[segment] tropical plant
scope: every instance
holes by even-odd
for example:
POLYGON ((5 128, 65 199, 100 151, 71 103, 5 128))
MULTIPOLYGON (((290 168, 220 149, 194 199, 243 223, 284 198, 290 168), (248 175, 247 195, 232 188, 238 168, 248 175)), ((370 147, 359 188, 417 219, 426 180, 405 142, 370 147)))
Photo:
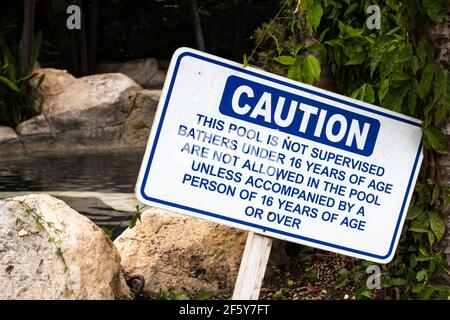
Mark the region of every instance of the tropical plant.
MULTIPOLYGON (((29 85, 29 80, 36 76, 32 69, 23 76, 20 75, 19 64, 19 44, 8 38, 8 34, 15 28, 15 20, 5 16, 0 22, 0 125, 14 126, 23 121, 36 115, 40 110, 42 103, 42 98, 38 93, 37 88, 44 79, 42 75, 38 80, 37 86, 33 87, 29 85)), ((33 44, 31 62, 34 67, 38 56, 41 43, 41 36, 39 32, 33 44)))
MULTIPOLYGON (((425 159, 394 260, 382 268, 382 285, 384 297, 429 299, 434 298, 448 299, 450 287, 439 282, 443 276, 450 275, 439 243, 445 232, 444 213, 450 206, 450 188, 437 184, 435 159, 439 155, 447 152, 446 138, 441 128, 449 120, 450 102, 450 82, 447 70, 435 62, 436 54, 432 45, 418 29, 443 21, 450 4, 448 0, 377 1, 373 0, 288 0, 281 3, 283 9, 277 17, 257 30, 254 35, 258 48, 248 57, 249 62, 292 79, 312 84, 320 80, 321 66, 330 65, 338 91, 345 95, 423 120, 425 159), (381 9, 381 30, 366 28, 368 5, 378 5, 381 9)), ((360 286, 356 298, 374 298, 381 296, 373 290, 368 290, 362 278, 356 275, 364 274, 364 264, 355 260, 355 268, 341 271, 338 287, 353 279, 354 284, 360 286)), ((244 56, 244 65, 248 59, 244 56)))

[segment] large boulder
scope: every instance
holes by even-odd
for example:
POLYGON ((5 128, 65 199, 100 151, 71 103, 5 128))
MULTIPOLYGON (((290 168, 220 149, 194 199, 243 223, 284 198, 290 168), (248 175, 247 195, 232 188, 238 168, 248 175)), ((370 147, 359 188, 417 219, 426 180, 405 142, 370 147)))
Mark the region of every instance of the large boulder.
POLYGON ((128 296, 129 292, 122 275, 120 264, 120 256, 110 239, 92 222, 72 209, 63 202, 48 195, 42 194, 6 199, 0 202, 0 299, 113 299, 128 296))
MULTIPOLYGON (((160 89, 144 90, 134 81, 124 74, 120 73, 99 74, 80 78, 75 78, 64 70, 44 68, 36 70, 37 76, 30 81, 33 86, 37 86, 40 78, 44 75, 44 80, 39 87, 44 102, 40 108, 40 114, 19 124, 15 130, 5 127, 0 129, 0 156, 10 158, 28 153, 56 152, 69 150, 74 151, 131 148, 144 148, 146 144, 161 93, 160 89)), ((162 81, 163 76, 158 69, 155 73, 156 81, 162 81)))
POLYGON ((68 86, 60 94, 53 96, 49 96, 45 99, 43 112, 51 127, 55 131, 59 131, 84 128, 96 128, 106 126, 116 125, 124 122, 131 110, 132 104, 130 97, 136 91, 142 88, 131 79, 124 75, 119 73, 113 74, 106 74, 89 76, 78 79, 68 86))
POLYGON ((160 90, 145 91, 134 81, 122 73, 101 74, 84 77, 77 79, 63 70, 49 69, 37 69, 38 76, 33 79, 32 84, 36 86, 39 77, 44 75, 44 80, 39 88, 44 100, 42 108, 42 113, 19 124, 16 129, 19 136, 19 140, 26 152, 37 153, 46 150, 66 150, 70 145, 70 150, 107 149, 129 147, 144 147, 147 139, 160 94, 160 90))
POLYGON ((121 73, 126 75, 135 81, 140 85, 145 88, 159 88, 163 85, 165 77, 165 72, 159 68, 159 65, 157 60, 153 58, 144 58, 140 59, 134 60, 124 63, 110 63, 100 64, 96 70, 100 73, 121 73))
POLYGON ((36 75, 31 79, 30 84, 36 88, 39 82, 40 84, 38 89, 41 94, 45 96, 50 96, 59 94, 65 91, 67 87, 77 80, 76 78, 65 70, 56 69, 50 68, 45 68, 43 69, 36 69, 35 72, 36 75), (40 80, 43 75, 44 79, 42 82, 40 80))
POLYGON ((23 145, 21 143, 15 130, 9 127, 4 126, 0 126, 0 159, 4 159, 8 158, 12 156, 19 155, 24 153, 23 145))
POLYGON ((141 146, 145 146, 149 135, 158 104, 161 94, 161 90, 142 90, 137 92, 133 98, 133 105, 132 110, 129 115, 126 122, 122 126, 120 139, 124 141, 129 145, 141 146))
POLYGON ((0 126, 0 145, 17 139, 18 137, 14 129, 4 126, 0 126))
POLYGON ((231 294, 236 280, 246 240, 246 232, 189 216, 172 213, 161 209, 152 208, 142 214, 142 222, 138 222, 135 228, 126 230, 114 242, 120 253, 124 270, 132 274, 142 274, 145 279, 144 291, 151 295, 161 291, 182 292, 186 293, 192 297, 199 292, 209 291, 220 294, 227 295, 231 294))

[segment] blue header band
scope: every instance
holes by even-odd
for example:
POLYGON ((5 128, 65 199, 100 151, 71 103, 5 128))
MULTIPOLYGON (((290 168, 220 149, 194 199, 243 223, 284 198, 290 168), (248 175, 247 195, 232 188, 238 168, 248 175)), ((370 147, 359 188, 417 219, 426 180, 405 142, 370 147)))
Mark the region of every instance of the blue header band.
POLYGON ((222 114, 241 120, 277 130, 303 138, 365 156, 369 156, 373 153, 381 123, 376 119, 365 116, 324 103, 261 84, 235 76, 231 76, 227 79, 219 109, 222 114))

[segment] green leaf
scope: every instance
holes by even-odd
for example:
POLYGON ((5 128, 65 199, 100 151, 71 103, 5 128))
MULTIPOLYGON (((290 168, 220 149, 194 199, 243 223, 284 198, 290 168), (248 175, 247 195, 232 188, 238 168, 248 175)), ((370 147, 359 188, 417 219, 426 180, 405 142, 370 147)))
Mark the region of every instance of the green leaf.
POLYGON ((364 62, 367 55, 365 52, 363 52, 352 56, 352 57, 344 64, 348 66, 351 65, 359 65, 363 63, 364 62))
POLYGON ((419 253, 423 256, 428 256, 429 254, 427 250, 424 245, 425 244, 420 244, 419 247, 419 253))
POLYGON ((414 56, 411 61, 411 68, 413 72, 414 77, 415 76, 420 67, 419 59, 416 57, 418 56, 414 56))
POLYGON ((436 107, 435 114, 435 119, 434 123, 437 127, 438 126, 446 119, 448 111, 448 108, 444 105, 441 104, 436 107))
POLYGON ((431 126, 425 127, 424 125, 423 129, 425 136, 427 140, 435 151, 442 154, 446 153, 447 148, 446 137, 444 133, 439 129, 433 126, 431 126))
POLYGON ((380 87, 378 91, 378 97, 380 101, 381 104, 382 102, 386 96, 389 90, 389 86, 390 82, 389 79, 384 79, 381 83, 380 87))
POLYGON ((394 49, 384 54, 381 60, 380 69, 380 75, 382 80, 383 80, 388 77, 390 73, 391 73, 394 66, 395 56, 396 58, 397 53, 394 49))
POLYGON ((417 227, 410 227, 409 230, 413 232, 420 233, 427 233, 428 231, 428 229, 427 228, 417 227))
POLYGON ((295 60, 295 58, 291 56, 279 56, 275 58, 274 59, 274 60, 284 65, 289 65, 289 66, 294 64, 295 60))
POLYGON ((189 298, 186 294, 182 293, 177 293, 173 295, 173 300, 189 300, 189 298))
POLYGON ((445 92, 447 85, 447 72, 438 66, 435 71, 435 82, 433 88, 434 86, 434 101, 437 101, 445 92))
POLYGON ((113 234, 113 231, 105 227, 101 227, 102 230, 108 238, 112 238, 113 234))
POLYGON ((39 54, 40 52, 41 45, 42 41, 42 33, 40 30, 35 37, 32 47, 31 67, 31 70, 33 70, 39 54))
POLYGON ((211 298, 212 296, 213 298, 214 293, 210 291, 203 291, 205 292, 200 292, 196 295, 194 299, 197 300, 207 300, 211 298))
MULTIPOLYGON (((414 116, 417 103, 417 94, 415 90, 413 89, 411 89, 408 94, 408 110, 412 116, 413 114, 414 116)), ((415 88, 414 84, 411 88, 415 88)))
POLYGON ((339 277, 335 284, 335 288, 337 289, 346 286, 349 281, 350 281, 349 277, 349 273, 347 269, 345 268, 343 268, 339 270, 339 277))
POLYGON ((370 103, 374 103, 375 99, 375 92, 372 86, 373 85, 367 84, 366 91, 365 89, 365 94, 363 98, 363 101, 370 103))
POLYGON ((7 78, 3 76, 0 76, 0 82, 2 82, 7 86, 14 91, 19 92, 20 92, 20 89, 15 85, 17 84, 15 84, 7 78))
POLYGON ((421 282, 425 280, 425 282, 428 278, 428 275, 426 270, 422 270, 418 272, 417 272, 416 276, 416 280, 421 282))
POLYGON ((419 98, 424 99, 427 94, 428 94, 430 90, 433 77, 436 69, 434 64, 432 63, 428 63, 430 64, 427 64, 424 70, 417 89, 418 89, 419 98))
POLYGON ((169 300, 169 293, 166 291, 161 291, 157 293, 155 297, 155 300, 169 300))
POLYGON ((421 283, 418 284, 414 287, 413 288, 411 291, 414 293, 418 293, 422 291, 425 287, 425 285, 421 283))
MULTIPOLYGON (((431 247, 433 246, 435 239, 435 237, 432 231, 428 231, 427 234, 430 246, 431 247)), ((434 257, 428 257, 432 259, 434 257)), ((420 258, 419 256, 418 258, 420 258)))
POLYGON ((415 254, 411 254, 410 257, 410 266, 411 268, 415 268, 417 264, 417 258, 415 254))
POLYGON ((433 61, 434 55, 434 49, 430 43, 426 41, 421 41, 418 46, 417 49, 417 53, 419 58, 420 64, 421 67, 425 66, 426 62, 429 61, 433 61))
POLYGON ((297 3, 296 10, 300 12, 301 13, 302 13, 306 10, 308 5, 308 1, 306 0, 297 0, 297 3))
POLYGON ((244 54, 243 57, 243 68, 246 68, 248 65, 248 60, 246 54, 244 54))
POLYGON ((315 56, 310 54, 305 59, 303 63, 303 78, 306 83, 311 84, 315 81, 319 81, 320 79, 320 75, 321 69, 320 64, 318 60, 315 56))
POLYGON ((438 241, 440 241, 445 232, 445 223, 441 216, 438 213, 434 212, 430 212, 430 225, 431 229, 436 237, 438 241))
POLYGON ((409 220, 413 220, 415 219, 423 212, 421 208, 415 206, 411 206, 408 211, 406 219, 409 220))
POLYGON ((407 44, 409 45, 406 45, 400 50, 398 54, 396 63, 398 64, 402 64, 406 62, 410 62, 413 57, 413 51, 411 45, 407 44))
POLYGON ((450 203, 450 188, 446 187, 448 188, 445 188, 443 193, 444 201, 444 208, 443 208, 445 211, 450 203))
POLYGON ((383 106, 385 106, 395 111, 399 112, 401 109, 402 104, 405 96, 411 88, 411 85, 405 85, 405 86, 393 89, 389 91, 389 93, 383 102, 383 106))
POLYGON ((360 87, 361 88, 356 89, 352 92, 351 97, 363 101, 370 103, 374 103, 375 97, 375 92, 371 84, 365 84, 360 87))
POLYGON ((351 4, 346 10, 343 15, 346 19, 348 17, 353 13, 359 8, 360 4, 359 2, 355 2, 351 4))
POLYGON ((406 279, 398 278, 392 278, 391 281, 391 285, 394 286, 403 286, 407 284, 408 282, 407 283, 406 279))
POLYGON ((330 29, 331 28, 326 28, 326 29, 322 31, 319 37, 319 42, 322 42, 326 34, 330 29))
POLYGON ((136 213, 135 211, 130 222, 129 227, 131 229, 135 227, 138 220, 141 222, 141 213, 139 208, 137 208, 136 213))
POLYGON ((371 299, 373 294, 372 290, 368 289, 367 286, 363 286, 357 290, 355 294, 357 299, 361 299, 366 298, 371 299))
POLYGON ((303 71, 302 62, 303 64, 304 57, 302 56, 296 56, 294 63, 289 69, 288 72, 288 78, 294 80, 298 81, 302 81, 303 71))
POLYGON ((421 300, 429 300, 433 293, 434 293, 435 289, 430 287, 429 287, 425 289, 420 293, 419 298, 421 300))
POLYGON ((431 199, 431 203, 429 204, 433 205, 435 203, 439 196, 440 192, 440 188, 438 184, 436 183, 433 188, 432 198, 431 199))
POLYGON ((316 3, 307 11, 306 16, 306 21, 310 29, 310 30, 315 31, 319 25, 323 14, 323 10, 322 7, 319 3, 316 3))
POLYGON ((435 22, 442 22, 443 19, 445 15, 444 9, 441 4, 442 3, 438 0, 422 0, 422 4, 429 17, 435 22))

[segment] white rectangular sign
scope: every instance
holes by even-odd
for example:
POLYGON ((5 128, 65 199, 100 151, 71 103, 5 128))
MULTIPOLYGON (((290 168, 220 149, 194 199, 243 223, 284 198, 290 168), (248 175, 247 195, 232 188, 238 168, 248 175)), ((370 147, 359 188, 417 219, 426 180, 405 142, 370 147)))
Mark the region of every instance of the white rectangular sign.
POLYGON ((244 68, 239 64, 191 49, 181 48, 173 56, 154 121, 136 187, 136 195, 143 203, 237 227, 273 237, 376 262, 387 263, 392 259, 398 242, 422 159, 422 134, 420 121, 391 111, 249 67, 244 68))

